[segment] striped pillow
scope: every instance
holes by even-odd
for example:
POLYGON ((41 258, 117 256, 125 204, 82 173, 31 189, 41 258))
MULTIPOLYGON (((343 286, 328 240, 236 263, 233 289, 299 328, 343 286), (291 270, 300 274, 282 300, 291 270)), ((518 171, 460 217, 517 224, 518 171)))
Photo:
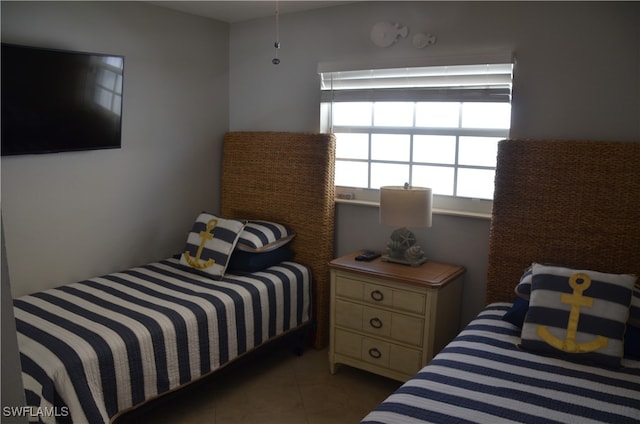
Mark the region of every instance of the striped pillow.
POLYGON ((631 302, 629 318, 628 324, 636 327, 640 328, 640 282, 635 285, 631 302))
POLYGON ((288 243, 295 237, 295 232, 281 224, 267 221, 253 220, 247 223, 239 238, 237 248, 242 251, 256 253, 271 251, 288 243))
POLYGON ((180 258, 180 263, 185 266, 217 278, 223 277, 232 252, 245 225, 244 222, 220 218, 207 213, 201 213, 197 218, 187 239, 185 250, 180 258))
POLYGON ((623 274, 607 274, 589 270, 575 270, 561 267, 541 265, 533 263, 532 286, 529 309, 526 316, 521 335, 521 344, 523 348, 535 351, 567 355, 567 359, 578 359, 594 362, 608 366, 619 366, 624 350, 623 342, 632 294, 636 276, 623 274))
MULTIPOLYGON (((628 324, 636 327, 640 327, 640 283, 636 283, 633 292, 629 315, 628 324)), ((527 300, 530 298, 532 278, 532 266, 526 269, 521 277, 519 284, 515 288, 515 292, 518 297, 527 300)))
POLYGON ((520 279, 519 284, 515 288, 515 292, 518 297, 526 300, 530 299, 531 288, 532 276, 532 267, 528 267, 524 272, 520 279))

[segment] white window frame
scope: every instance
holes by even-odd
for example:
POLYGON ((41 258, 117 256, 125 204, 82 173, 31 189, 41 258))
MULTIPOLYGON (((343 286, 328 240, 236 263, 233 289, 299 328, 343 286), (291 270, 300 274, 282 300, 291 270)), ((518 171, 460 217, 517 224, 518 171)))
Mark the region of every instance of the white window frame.
MULTIPOLYGON (((403 68, 404 76, 384 80, 385 87, 376 89, 365 88, 371 85, 371 76, 378 78, 386 73, 397 75, 400 68, 387 65, 368 67, 363 64, 322 64, 317 68, 321 76, 323 88, 321 104, 321 131, 336 133, 355 132, 373 134, 410 134, 411 138, 415 135, 456 135, 456 147, 460 136, 472 136, 508 138, 509 129, 458 128, 390 127, 370 126, 347 127, 335 126, 330 121, 332 103, 339 101, 355 101, 360 100, 370 102, 385 100, 394 101, 453 101, 457 102, 476 101, 488 101, 511 102, 511 84, 514 60, 510 51, 491 55, 441 58, 431 58, 429 63, 412 64, 421 69, 403 68), (466 69, 480 68, 482 63, 488 69, 500 69, 501 64, 510 66, 508 74, 496 75, 490 72, 484 77, 484 83, 479 86, 477 77, 471 81, 464 74, 446 75, 449 65, 465 65, 466 69), (407 85, 416 85, 415 71, 419 72, 425 89, 421 90, 402 90, 407 85), (349 71, 354 69, 368 69, 364 71, 349 71), (425 72, 427 66, 431 68, 425 72)), ((490 217, 493 201, 486 199, 476 199, 454 196, 434 195, 434 213, 481 217, 485 218, 490 217)), ((377 206, 379 202, 379 189, 346 187, 336 186, 336 201, 377 206)), ((452 165, 457 173, 458 169, 467 167, 459 164, 456 157, 456 163, 452 165)), ((372 158, 364 160, 371 166, 372 158)), ((413 163, 411 158, 407 164, 413 163)))

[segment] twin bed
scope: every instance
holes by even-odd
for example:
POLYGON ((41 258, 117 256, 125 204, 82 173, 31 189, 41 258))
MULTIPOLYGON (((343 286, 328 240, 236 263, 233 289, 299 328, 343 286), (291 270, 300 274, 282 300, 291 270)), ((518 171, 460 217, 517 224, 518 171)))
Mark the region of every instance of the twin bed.
POLYGON ((333 258, 334 178, 335 139, 332 135, 264 132, 256 133, 234 132, 225 135, 222 172, 223 185, 220 214, 200 213, 186 239, 185 248, 174 257, 154 263, 21 297, 14 301, 17 332, 27 404, 32 407, 30 416, 42 422, 103 423, 114 421, 124 413, 209 375, 253 351, 286 336, 298 333, 306 339, 300 343, 323 347, 328 336, 328 262, 333 258))
POLYGON ((59 419, 69 418, 74 423, 92 423, 107 422, 121 411, 173 390, 204 376, 275 337, 308 323, 311 275, 307 267, 291 262, 285 262, 254 274, 244 275, 228 274, 220 281, 196 274, 181 266, 177 259, 163 261, 26 296, 15 301, 16 319, 27 404, 42 407, 36 414, 46 415, 54 406, 59 419))
MULTIPOLYGON (((203 216, 190 235, 191 244, 182 256, 16 299, 16 317, 25 388, 29 406, 57 408, 59 422, 109 422, 132 409, 212 373, 262 345, 301 328, 311 328, 313 346, 320 348, 328 342, 328 264, 333 254, 333 164, 336 144, 332 136, 282 133, 230 133, 225 136, 220 217, 203 216), (263 220, 283 225, 297 234, 286 246, 295 252, 295 262, 278 260, 265 268, 224 272, 223 278, 214 278, 184 263, 187 255, 197 264, 205 263, 207 230, 223 224, 221 216, 232 221, 263 220)), ((640 423, 640 290, 633 284, 640 271, 640 167, 640 143, 508 140, 500 143, 490 243, 487 307, 462 332, 424 368, 363 419, 363 423, 580 422, 640 423), (607 352, 584 348, 596 336, 582 326, 591 323, 583 297, 576 307, 569 301, 543 304, 551 299, 566 299, 588 280, 591 286, 605 288, 596 294, 583 287, 580 295, 609 303, 598 319, 607 323, 607 352), (558 351, 541 348, 533 327, 546 326, 557 340, 570 333, 558 351), (516 285, 524 298, 515 298, 516 285), (558 322, 544 322, 550 316, 558 322)), ((41 421, 54 422, 54 417, 40 416, 41 421)))
POLYGON ((361 422, 402 424, 417 423, 640 423, 640 285, 632 286, 636 276, 640 274, 640 153, 640 143, 560 141, 509 141, 500 142, 491 228, 486 307, 459 335, 420 371, 364 418, 361 422), (570 278, 576 274, 585 279, 575 287, 585 284, 590 274, 591 289, 604 288, 600 293, 584 289, 582 296, 593 298, 593 305, 608 302, 606 309, 617 311, 595 330, 598 307, 576 306, 555 299, 572 300, 566 296, 576 296, 570 278), (608 352, 590 352, 589 344, 608 331, 608 352), (572 342, 549 348, 547 340, 572 338, 572 342), (615 292, 621 296, 615 300, 606 298, 615 292), (568 322, 575 319, 574 332, 568 322))

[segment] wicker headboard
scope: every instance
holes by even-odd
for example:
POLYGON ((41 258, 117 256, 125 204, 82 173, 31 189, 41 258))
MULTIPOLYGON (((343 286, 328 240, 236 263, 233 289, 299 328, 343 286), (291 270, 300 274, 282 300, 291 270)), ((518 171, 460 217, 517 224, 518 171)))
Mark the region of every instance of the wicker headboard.
POLYGON ((487 303, 498 301, 513 301, 513 289, 524 271, 533 261, 614 273, 634 273, 640 276, 640 142, 559 141, 505 140, 499 144, 493 212, 490 235, 487 294, 487 303))
POLYGON ((221 199, 221 214, 226 217, 242 219, 265 219, 285 224, 296 231, 296 236, 292 242, 292 249, 296 252, 295 261, 305 265, 311 269, 313 277, 313 315, 316 322, 316 330, 313 341, 314 348, 322 348, 327 344, 329 332, 329 279, 328 262, 333 259, 334 247, 335 188, 334 183, 335 137, 329 134, 262 132, 230 132, 225 135, 223 151, 221 199))

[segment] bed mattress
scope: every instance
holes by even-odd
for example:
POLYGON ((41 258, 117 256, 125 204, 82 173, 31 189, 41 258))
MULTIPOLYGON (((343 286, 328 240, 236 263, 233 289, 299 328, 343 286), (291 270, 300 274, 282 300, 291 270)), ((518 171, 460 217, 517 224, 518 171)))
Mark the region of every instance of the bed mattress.
POLYGON ((526 352, 518 348, 520 330, 501 319, 512 304, 495 303, 488 306, 444 349, 425 367, 364 418, 361 423, 391 423, 395 424, 424 423, 568 423, 640 423, 640 361, 623 359, 621 368, 602 368, 526 352))
POLYGON ((17 298, 14 305, 23 379, 27 401, 36 417, 44 422, 100 423, 109 421, 121 412, 206 375, 232 360, 269 340, 305 324, 310 319, 310 271, 304 266, 291 262, 285 262, 257 273, 237 275, 227 274, 218 282, 182 267, 177 259, 163 261, 17 298))

